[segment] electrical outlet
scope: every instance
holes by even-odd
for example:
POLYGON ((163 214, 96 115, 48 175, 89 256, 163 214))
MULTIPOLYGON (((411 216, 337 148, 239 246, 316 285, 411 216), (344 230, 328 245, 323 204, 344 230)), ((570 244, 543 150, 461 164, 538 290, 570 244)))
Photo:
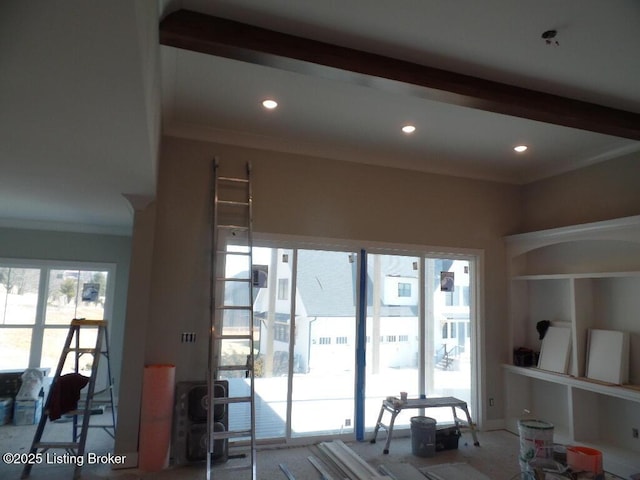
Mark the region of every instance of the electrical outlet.
POLYGON ((196 339, 196 333, 194 332, 184 332, 182 333, 181 334, 181 343, 195 343, 196 339))
POLYGON ((344 423, 346 427, 352 426, 351 425, 351 419, 345 419, 345 422, 344 423))
POLYGON ((489 398, 489 406, 492 407, 494 406, 494 398, 489 398))
POLYGON ((639 432, 638 428, 632 428, 632 436, 633 438, 638 439, 639 437, 639 432))

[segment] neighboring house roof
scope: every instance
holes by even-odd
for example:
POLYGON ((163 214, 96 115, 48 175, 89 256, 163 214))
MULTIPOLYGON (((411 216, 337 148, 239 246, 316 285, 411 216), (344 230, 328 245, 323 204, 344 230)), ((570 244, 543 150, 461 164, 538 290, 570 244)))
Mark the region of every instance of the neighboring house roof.
MULTIPOLYGON (((355 317, 357 293, 357 263, 349 260, 350 252, 343 252, 312 250, 298 250, 297 287, 299 296, 309 317, 355 317)), ((413 257, 391 256, 380 255, 381 269, 385 276, 396 276, 406 278, 417 278, 418 275, 412 264, 417 260, 413 257)), ((418 314, 418 305, 386 305, 380 297, 380 315, 386 317, 414 316, 418 314)), ((373 267, 368 268, 367 297, 368 314, 370 315, 373 304, 373 267)), ((436 269, 439 282, 439 272, 448 270, 454 262, 450 260, 437 260, 436 269)), ((246 276, 245 272, 238 276, 246 276)))

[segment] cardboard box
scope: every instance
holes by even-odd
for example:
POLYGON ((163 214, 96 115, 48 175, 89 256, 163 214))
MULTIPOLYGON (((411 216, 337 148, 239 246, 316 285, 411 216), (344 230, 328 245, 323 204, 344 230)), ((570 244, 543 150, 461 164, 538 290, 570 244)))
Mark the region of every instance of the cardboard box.
POLYGON ((0 425, 8 424, 11 420, 13 415, 13 398, 7 397, 3 397, 5 398, 0 398, 0 425))
POLYGON ((41 396, 36 400, 15 400, 13 420, 14 425, 32 425, 39 422, 42 414, 42 409, 43 401, 41 396))

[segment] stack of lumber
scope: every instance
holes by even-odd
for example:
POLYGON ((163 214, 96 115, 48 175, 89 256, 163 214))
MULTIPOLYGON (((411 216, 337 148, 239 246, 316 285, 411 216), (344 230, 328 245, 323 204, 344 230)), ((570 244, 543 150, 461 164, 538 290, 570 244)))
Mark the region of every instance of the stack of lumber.
POLYGON ((331 442, 323 442, 318 445, 319 450, 322 452, 328 462, 332 464, 336 471, 340 472, 341 478, 345 478, 351 480, 391 480, 391 477, 379 473, 345 444, 340 440, 336 440, 331 442))

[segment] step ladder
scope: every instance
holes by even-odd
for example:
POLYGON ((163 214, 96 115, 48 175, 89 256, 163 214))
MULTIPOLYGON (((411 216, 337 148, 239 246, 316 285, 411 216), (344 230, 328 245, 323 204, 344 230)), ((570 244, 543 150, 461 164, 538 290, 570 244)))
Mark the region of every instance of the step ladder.
MULTIPOLYGON (((208 435, 207 480, 213 479, 215 471, 219 468, 247 471, 246 478, 257 480, 256 460, 255 359, 255 347, 254 343, 256 332, 253 313, 254 285, 260 279, 254 278, 252 251, 252 204, 251 165, 247 162, 245 171, 239 176, 224 176, 219 173, 219 164, 216 158, 213 163, 213 200, 211 262, 211 320, 209 353, 208 396, 214 408, 208 408, 208 435), (216 422, 213 413, 216 406, 243 408, 248 411, 248 421, 241 429, 232 431, 216 422), (215 383, 227 379, 231 387, 241 385, 245 391, 233 396, 221 389, 215 389, 215 383), (240 354, 231 355, 231 345, 240 354), (245 452, 233 454, 238 449, 245 452)), ((231 422, 235 419, 228 415, 231 422)))
MULTIPOLYGON (((31 458, 45 458, 49 449, 62 449, 69 460, 69 464, 75 464, 73 478, 79 479, 82 467, 86 462, 86 458, 78 460, 85 455, 85 449, 89 428, 101 428, 114 439, 115 437, 115 417, 112 379, 109 355, 109 341, 106 320, 72 319, 63 349, 48 393, 43 412, 34 436, 29 453, 31 458), (70 353, 73 357, 72 373, 80 374, 81 358, 86 355, 92 356, 91 375, 82 391, 86 390, 86 394, 81 396, 75 410, 57 412, 66 417, 71 416, 73 422, 70 442, 42 440, 51 413, 56 393, 56 386, 61 387, 64 380, 62 372, 68 364, 70 353), (95 407, 110 408, 110 424, 90 424, 90 417, 95 407), (96 385, 100 368, 100 359, 106 357, 108 378, 104 389, 96 392, 96 385), (88 345, 81 338, 81 329, 85 334, 84 339, 90 338, 88 345)), ((21 478, 28 478, 34 463, 25 463, 21 478)), ((38 464, 47 464, 43 461, 38 464)))

